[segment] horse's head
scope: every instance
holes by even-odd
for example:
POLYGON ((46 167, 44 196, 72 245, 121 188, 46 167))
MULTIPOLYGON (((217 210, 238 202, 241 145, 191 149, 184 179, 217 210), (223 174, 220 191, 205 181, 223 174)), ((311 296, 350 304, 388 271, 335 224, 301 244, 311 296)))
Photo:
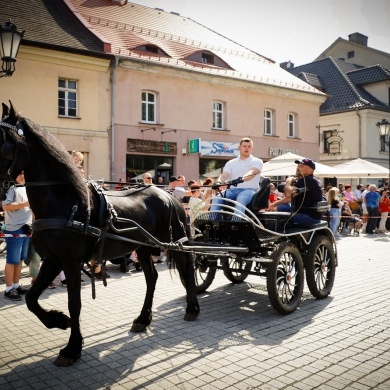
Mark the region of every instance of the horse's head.
POLYGON ((19 116, 14 109, 11 102, 9 107, 3 103, 3 111, 0 123, 0 200, 4 200, 7 192, 8 188, 15 185, 15 180, 19 173, 24 170, 25 160, 24 156, 28 152, 21 149, 26 149, 26 145, 24 135, 23 125, 20 121, 19 116))

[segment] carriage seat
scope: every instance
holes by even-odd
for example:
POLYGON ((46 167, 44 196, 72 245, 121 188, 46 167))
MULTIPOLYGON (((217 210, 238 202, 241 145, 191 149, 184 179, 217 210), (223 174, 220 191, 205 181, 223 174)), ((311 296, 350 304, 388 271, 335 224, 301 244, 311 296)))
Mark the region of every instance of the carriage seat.
POLYGON ((269 203, 270 185, 271 181, 269 177, 264 177, 261 183, 259 190, 253 195, 251 203, 247 206, 251 211, 256 211, 269 208, 268 207, 269 203))
POLYGON ((266 229, 274 231, 281 231, 285 228, 287 223, 292 224, 291 212, 266 211, 264 212, 255 212, 255 214, 259 220, 263 225, 266 229))

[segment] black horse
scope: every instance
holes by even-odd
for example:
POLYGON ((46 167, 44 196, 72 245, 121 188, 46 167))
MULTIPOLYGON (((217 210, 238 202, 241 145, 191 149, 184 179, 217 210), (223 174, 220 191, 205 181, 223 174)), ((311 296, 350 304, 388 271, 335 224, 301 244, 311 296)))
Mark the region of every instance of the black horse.
POLYGON ((61 366, 69 366, 80 357, 83 343, 79 321, 81 306, 81 289, 80 266, 92 259, 114 259, 136 249, 146 280, 147 288, 145 300, 140 314, 134 321, 130 331, 142 333, 151 322, 153 297, 158 275, 150 256, 153 243, 164 243, 168 249, 169 265, 177 269, 186 288, 187 304, 185 320, 195 320, 199 313, 191 254, 180 251, 180 243, 186 240, 186 219, 182 205, 172 195, 154 186, 141 186, 122 191, 104 192, 104 197, 92 184, 83 179, 69 154, 57 139, 40 126, 25 118, 19 117, 12 106, 3 105, 3 114, 0 126, 0 198, 4 199, 5 193, 20 172, 24 171, 29 202, 35 217, 33 228, 33 244, 43 260, 38 277, 26 296, 27 306, 47 328, 72 329, 68 343, 60 352, 54 364, 61 366), (59 311, 47 311, 38 304, 39 297, 62 269, 65 273, 68 289, 68 306, 70 317, 59 311))

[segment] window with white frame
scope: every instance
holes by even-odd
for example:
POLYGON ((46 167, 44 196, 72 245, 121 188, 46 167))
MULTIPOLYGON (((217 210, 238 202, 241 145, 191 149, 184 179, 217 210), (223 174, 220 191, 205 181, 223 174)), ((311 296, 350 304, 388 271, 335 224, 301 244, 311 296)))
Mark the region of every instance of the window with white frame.
POLYGON ((213 117, 212 128, 220 130, 224 129, 224 103, 218 101, 214 101, 213 104, 213 117))
POLYGON ((264 112, 264 135, 272 135, 272 111, 267 109, 265 109, 264 112))
POLYGON ((292 113, 288 113, 288 137, 293 138, 297 137, 296 136, 295 127, 295 115, 292 113))
POLYGON ((156 93, 151 92, 147 91, 143 91, 142 94, 142 119, 141 117, 142 122, 152 123, 156 123, 156 113, 157 97, 156 93))
POLYGON ((68 117, 78 117, 77 106, 77 80, 62 79, 58 79, 58 115, 68 117))

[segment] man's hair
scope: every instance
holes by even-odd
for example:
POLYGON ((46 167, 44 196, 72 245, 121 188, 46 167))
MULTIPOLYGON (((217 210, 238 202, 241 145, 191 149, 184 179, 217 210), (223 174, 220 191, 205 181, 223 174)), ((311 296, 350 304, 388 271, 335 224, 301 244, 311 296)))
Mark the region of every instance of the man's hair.
POLYGON ((249 142, 253 144, 253 140, 252 142, 251 138, 247 137, 245 137, 240 140, 240 145, 245 142, 249 142))

